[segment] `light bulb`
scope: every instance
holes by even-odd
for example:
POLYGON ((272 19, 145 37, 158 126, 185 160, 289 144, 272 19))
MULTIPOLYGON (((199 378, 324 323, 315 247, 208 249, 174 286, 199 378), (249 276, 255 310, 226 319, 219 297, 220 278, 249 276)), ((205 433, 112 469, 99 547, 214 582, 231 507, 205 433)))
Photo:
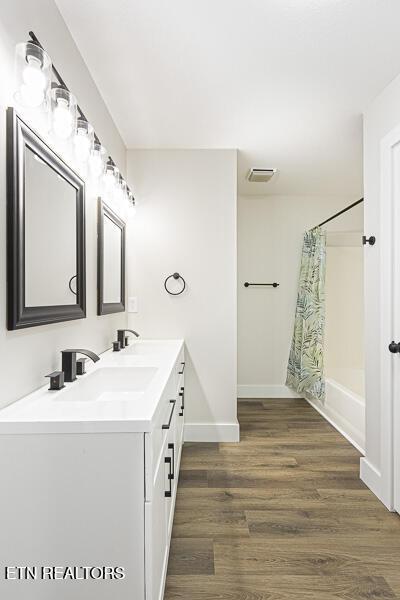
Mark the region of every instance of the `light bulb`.
POLYGON ((53 111, 53 128, 54 132, 59 138, 64 139, 68 139, 72 132, 74 119, 69 109, 67 100, 63 98, 57 98, 57 103, 53 111))
POLYGON ((100 154, 96 152, 91 155, 90 160, 90 169, 94 176, 98 176, 101 174, 102 168, 102 160, 100 154))
POLYGON ((22 82, 20 89, 21 99, 24 105, 31 107, 37 107, 41 105, 44 99, 47 82, 46 77, 42 70, 42 63, 37 57, 28 55, 26 59, 27 64, 24 68, 22 74, 22 82))
POLYGON ((104 177, 105 188, 110 189, 113 187, 114 181, 114 177, 112 172, 108 171, 107 171, 104 177))
POLYGON ((116 181, 116 177, 117 169, 111 164, 107 164, 105 172, 103 178, 104 187, 106 192, 109 196, 113 195, 115 191, 116 181))
POLYGON ((25 84, 30 87, 35 88, 42 91, 46 88, 47 83, 46 78, 42 70, 41 61, 37 57, 33 56, 27 56, 27 66, 23 70, 22 77, 25 84))
POLYGON ((115 199, 115 202, 122 204, 125 198, 126 190, 126 184, 125 182, 121 177, 116 187, 114 199, 115 199))
POLYGON ((104 146, 97 142, 95 142, 90 152, 89 161, 89 166, 91 177, 94 179, 99 179, 104 169, 104 164, 106 153, 104 146))
POLYGON ((90 148, 91 143, 86 130, 78 127, 76 134, 74 138, 74 145, 75 153, 76 157, 79 162, 86 162, 89 156, 90 148))
POLYGON ((15 51, 15 64, 16 90, 14 96, 17 103, 22 107, 37 108, 41 106, 46 100, 48 90, 50 85, 52 64, 50 58, 44 50, 36 44, 29 42, 17 44, 15 51))

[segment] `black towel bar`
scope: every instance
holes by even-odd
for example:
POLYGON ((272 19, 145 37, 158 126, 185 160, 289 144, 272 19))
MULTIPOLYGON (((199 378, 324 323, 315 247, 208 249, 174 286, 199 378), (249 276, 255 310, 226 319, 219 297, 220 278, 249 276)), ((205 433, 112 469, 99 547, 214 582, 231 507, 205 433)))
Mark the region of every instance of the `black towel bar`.
POLYGON ((279 286, 279 283, 274 282, 272 283, 253 283, 245 282, 244 285, 244 287, 255 286, 271 286, 275 288, 279 286))

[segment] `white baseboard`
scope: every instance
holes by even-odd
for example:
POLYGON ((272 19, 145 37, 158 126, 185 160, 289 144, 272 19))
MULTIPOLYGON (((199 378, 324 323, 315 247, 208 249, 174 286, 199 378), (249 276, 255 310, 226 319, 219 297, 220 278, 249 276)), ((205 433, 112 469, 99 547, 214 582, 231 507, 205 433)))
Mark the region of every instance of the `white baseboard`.
POLYGON ((185 423, 184 428, 184 442, 239 442, 240 434, 239 425, 237 421, 233 423, 185 423))
POLYGON ((278 398, 299 398, 299 395, 285 385, 276 384, 276 385, 265 384, 255 385, 250 384, 248 385, 237 385, 237 397, 241 399, 278 398))
POLYGON ((387 508, 391 511, 395 510, 394 509, 389 499, 385 498, 385 495, 383 491, 384 487, 382 479, 382 474, 370 463, 366 457, 362 457, 360 461, 360 478, 367 486, 387 508))
POLYGON ((365 454, 365 441, 362 433, 352 426, 352 425, 330 406, 326 404, 322 405, 316 401, 307 399, 307 402, 318 412, 354 446, 361 454, 365 454))

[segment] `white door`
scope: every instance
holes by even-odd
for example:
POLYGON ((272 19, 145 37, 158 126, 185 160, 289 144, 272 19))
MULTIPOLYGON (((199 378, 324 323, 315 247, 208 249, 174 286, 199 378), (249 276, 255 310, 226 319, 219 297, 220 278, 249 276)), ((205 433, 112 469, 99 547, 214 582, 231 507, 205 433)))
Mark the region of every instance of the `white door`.
POLYGON ((394 254, 393 269, 393 295, 392 306, 393 336, 394 346, 391 345, 392 355, 393 393, 392 395, 393 408, 393 506, 396 512, 400 513, 400 253, 399 249, 400 237, 400 139, 393 148, 392 158, 393 180, 393 250, 394 254))
POLYGON ((381 322, 382 326, 381 349, 381 396, 383 405, 382 418, 382 460, 387 482, 388 506, 400 514, 400 126, 383 138, 381 157, 382 186, 381 191, 381 218, 380 242, 381 252, 381 299, 382 307, 381 322))

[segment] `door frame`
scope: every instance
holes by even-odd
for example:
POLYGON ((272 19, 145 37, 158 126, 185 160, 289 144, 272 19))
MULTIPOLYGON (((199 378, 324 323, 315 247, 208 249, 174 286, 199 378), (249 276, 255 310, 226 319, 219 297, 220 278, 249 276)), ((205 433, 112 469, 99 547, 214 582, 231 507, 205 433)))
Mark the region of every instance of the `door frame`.
POLYGON ((394 425, 399 422, 399 408, 394 401, 400 390, 400 366, 394 368, 400 356, 389 353, 388 346, 392 339, 400 342, 400 324, 399 319, 396 315, 395 307, 400 304, 400 283, 394 274, 400 270, 400 256, 399 245, 396 239, 395 222, 400 223, 400 203, 395 200, 400 197, 400 172, 395 176, 394 162, 396 157, 400 162, 400 125, 387 134, 381 142, 380 234, 379 238, 381 275, 380 280, 380 338, 379 342, 380 362, 381 442, 381 468, 382 500, 390 510, 395 510, 395 506, 400 507, 398 503, 400 488, 399 477, 395 478, 395 471, 399 466, 395 461, 395 456, 399 457, 400 445, 400 429, 394 425))

